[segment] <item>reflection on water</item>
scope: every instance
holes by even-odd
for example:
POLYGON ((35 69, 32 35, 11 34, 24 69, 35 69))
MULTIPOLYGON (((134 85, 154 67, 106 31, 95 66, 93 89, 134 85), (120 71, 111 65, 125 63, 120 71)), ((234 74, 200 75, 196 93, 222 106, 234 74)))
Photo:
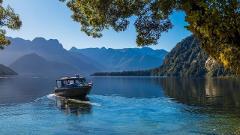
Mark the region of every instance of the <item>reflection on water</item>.
POLYGON ((231 109, 236 108, 240 108, 240 79, 233 78, 229 79, 214 79, 210 78, 204 79, 194 79, 180 78, 182 79, 176 78, 161 78, 163 79, 158 79, 156 83, 160 83, 159 84, 163 89, 166 95, 172 98, 178 102, 179 102, 190 105, 204 106, 220 108, 231 109))
POLYGON ((0 104, 6 104, 13 103, 11 104, 19 103, 23 103, 30 102, 40 97, 42 97, 52 92, 55 85, 55 79, 51 78, 45 78, 27 77, 23 77, 15 76, 17 77, 4 78, 0 78, 0 104))
POLYGON ((71 134, 94 134, 107 135, 114 134, 118 135, 127 134, 164 134, 183 135, 187 134, 196 135, 222 135, 240 134, 240 79, 208 79, 178 78, 164 78, 142 77, 92 77, 94 85, 88 101, 82 101, 74 99, 68 100, 50 97, 54 83, 55 78, 12 78, 0 79, 0 134, 71 134))
POLYGON ((94 77, 93 79, 92 77, 93 83, 93 88, 91 93, 93 94, 100 95, 114 95, 131 98, 149 98, 164 97, 164 94, 161 87, 158 86, 160 85, 155 83, 156 78, 146 77, 94 77))
POLYGON ((92 104, 91 106, 90 101, 87 97, 85 100, 81 99, 67 99, 59 97, 55 97, 56 101, 56 106, 66 114, 68 115, 69 114, 74 114, 78 116, 81 116, 82 115, 91 113, 92 109, 92 104))

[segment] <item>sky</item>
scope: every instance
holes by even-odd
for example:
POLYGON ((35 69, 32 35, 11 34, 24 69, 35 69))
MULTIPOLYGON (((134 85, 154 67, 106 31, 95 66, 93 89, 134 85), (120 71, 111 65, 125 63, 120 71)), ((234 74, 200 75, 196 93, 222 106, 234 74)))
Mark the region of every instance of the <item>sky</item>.
MULTIPOLYGON (((130 25, 126 31, 118 33, 110 29, 103 32, 103 37, 99 39, 88 37, 85 33, 80 31, 80 24, 72 20, 71 16, 72 12, 66 7, 66 5, 58 0, 4 0, 4 6, 9 5, 19 14, 23 24, 20 30, 15 31, 7 30, 7 36, 24 38, 25 39, 31 40, 37 37, 43 37, 47 39, 58 39, 65 49, 69 49, 74 46, 78 48, 102 47, 111 48, 130 48, 137 47, 135 40, 136 40, 136 34, 134 26, 130 25)), ((169 51, 179 42, 184 38, 192 34, 184 28, 187 24, 184 20, 185 16, 183 12, 175 12, 171 17, 174 27, 166 33, 163 33, 157 45, 150 46, 154 49, 164 49, 169 51)))

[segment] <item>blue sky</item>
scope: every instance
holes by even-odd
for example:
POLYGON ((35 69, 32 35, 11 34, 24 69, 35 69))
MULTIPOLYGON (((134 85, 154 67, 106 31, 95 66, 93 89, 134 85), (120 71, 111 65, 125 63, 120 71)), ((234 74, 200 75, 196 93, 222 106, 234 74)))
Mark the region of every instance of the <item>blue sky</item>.
MULTIPOLYGON (((98 47, 117 48, 122 48, 137 47, 135 42, 136 36, 135 29, 133 25, 129 26, 127 31, 118 33, 112 30, 108 30, 103 32, 103 37, 99 39, 95 39, 86 35, 80 31, 80 25, 72 20, 71 15, 71 11, 62 3, 57 0, 5 0, 4 3, 5 5, 9 5, 14 8, 15 12, 19 14, 23 22, 23 26, 20 30, 16 31, 7 30, 7 35, 13 37, 20 37, 26 39, 32 40, 36 37, 43 37, 47 39, 57 39, 63 44, 64 48, 69 49, 73 46, 80 48, 98 47)), ((184 20, 184 13, 180 12, 172 14, 171 19, 174 25, 173 29, 169 30, 169 32, 163 34, 159 41, 158 45, 151 46, 152 48, 157 49, 161 49, 170 50, 180 41, 191 33, 184 28, 187 24, 184 20)))

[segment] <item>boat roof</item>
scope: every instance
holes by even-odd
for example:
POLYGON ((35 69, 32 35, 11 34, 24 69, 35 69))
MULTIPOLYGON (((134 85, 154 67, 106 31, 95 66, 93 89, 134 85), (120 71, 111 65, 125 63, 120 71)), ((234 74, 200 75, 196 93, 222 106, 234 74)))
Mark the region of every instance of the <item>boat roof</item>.
POLYGON ((58 80, 58 81, 69 80, 75 80, 80 79, 84 79, 86 78, 79 76, 81 77, 63 77, 59 79, 58 80))

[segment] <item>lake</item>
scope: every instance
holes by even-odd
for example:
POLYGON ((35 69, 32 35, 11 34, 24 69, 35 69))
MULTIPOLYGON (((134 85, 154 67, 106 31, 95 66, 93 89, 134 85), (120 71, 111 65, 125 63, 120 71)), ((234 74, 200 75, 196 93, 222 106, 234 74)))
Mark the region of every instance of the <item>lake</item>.
POLYGON ((22 135, 31 134, 48 134, 56 135, 60 134, 67 135, 87 134, 106 135, 135 134, 140 135, 165 134, 180 135, 184 134, 197 135, 240 134, 240 79, 208 79, 174 78, 136 77, 94 77, 88 78, 95 83, 91 93, 88 97, 89 101, 76 101, 68 103, 61 99, 55 97, 52 93, 56 78, 20 77, 12 77, 8 78, 0 78, 0 134, 18 134, 22 135))

